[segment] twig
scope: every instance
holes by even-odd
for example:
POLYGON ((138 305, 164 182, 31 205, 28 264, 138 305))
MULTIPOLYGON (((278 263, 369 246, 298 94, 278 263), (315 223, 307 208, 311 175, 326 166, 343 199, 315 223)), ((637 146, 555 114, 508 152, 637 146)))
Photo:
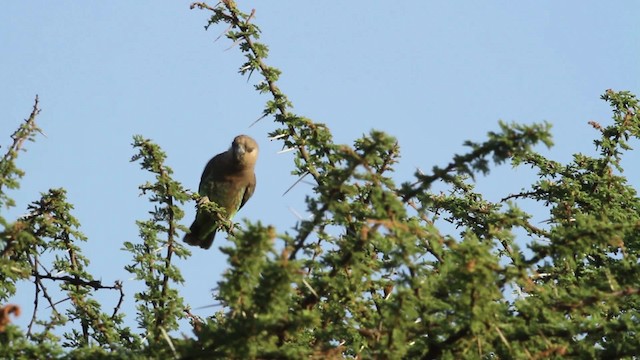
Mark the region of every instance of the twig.
MULTIPOLYGON (((39 295, 40 289, 38 285, 37 281, 34 281, 35 290, 34 303, 34 307, 30 323, 29 324, 27 330, 27 336, 30 336, 32 332, 32 327, 36 320, 39 301, 39 295)), ((37 254, 34 261, 37 263, 37 254)), ((36 276, 36 280, 37 280, 37 274, 36 276)), ((33 268, 33 263, 32 266, 33 268)))
POLYGON ((37 279, 47 279, 55 281, 63 281, 69 284, 79 286, 86 286, 91 287, 96 290, 101 289, 119 289, 118 282, 114 285, 108 286, 102 284, 100 280, 92 280, 88 281, 80 278, 69 276, 56 276, 49 274, 41 274, 35 271, 31 274, 37 279))
MULTIPOLYGON (((163 309, 164 307, 164 299, 166 298, 169 285, 170 275, 169 277, 172 256, 174 252, 175 223, 173 207, 173 196, 168 196, 168 207, 169 217, 168 222, 169 224, 167 244, 167 251, 165 261, 165 268, 162 282, 161 299, 158 308, 163 309)), ((160 312, 156 319, 156 326, 160 326, 164 333, 164 330, 162 322, 164 321, 164 312, 160 312)), ((166 175, 164 168, 161 170, 162 176, 166 175)), ((169 193, 170 189, 164 189, 169 193)), ((175 349, 174 354, 175 356, 175 349)))
POLYGON ((123 302, 125 296, 122 284, 122 282, 118 280, 119 281, 116 281, 114 286, 119 290, 120 294, 120 296, 118 302, 115 307, 111 318, 114 320, 123 302))
MULTIPOLYGON (((39 102, 39 98, 37 94, 35 97, 33 108, 28 119, 25 119, 25 124, 21 125, 11 136, 13 143, 0 161, 0 164, 8 163, 14 161, 18 155, 19 151, 21 150, 26 140, 30 139, 34 132, 42 133, 35 121, 36 117, 42 111, 38 108, 39 102)), ((0 183, 0 192, 2 192, 2 183, 0 183)), ((6 176, 10 174, 2 174, 6 176)))
MULTIPOLYGON (((270 91, 276 103, 279 114, 287 119, 288 115, 286 103, 277 100, 283 98, 283 94, 277 86, 275 81, 266 76, 269 72, 269 68, 264 62, 256 48, 249 31, 249 26, 248 22, 243 22, 239 19, 236 8, 233 2, 226 0, 221 1, 229 12, 229 16, 232 25, 238 28, 242 34, 240 38, 245 42, 249 50, 256 60, 259 68, 266 80, 270 91)), ((307 166, 307 170, 318 182, 320 175, 310 161, 310 157, 306 149, 302 143, 299 143, 297 147, 301 157, 305 162, 307 166)), ((294 139, 300 139, 293 125, 289 124, 288 127, 290 133, 294 139)), ((254 10, 251 15, 247 20, 253 16, 255 12, 254 10)), ((210 10, 214 10, 207 6, 203 6, 210 10)), ((198 4, 195 6, 203 7, 198 4)))
MULTIPOLYGON (((310 262, 312 265, 315 261, 320 252, 321 251, 317 249, 322 249, 320 248, 322 241, 321 237, 320 239, 319 237, 318 240, 312 256, 310 260, 310 262)), ((312 270, 312 267, 310 264, 307 268, 307 274, 305 275, 309 276, 310 275, 312 270)))
POLYGON ((515 194, 511 194, 501 199, 500 202, 504 202, 510 199, 515 198, 520 198, 527 197, 527 198, 533 195, 539 195, 539 192, 537 191, 531 191, 527 192, 519 193, 515 194))
MULTIPOLYGON (((48 293, 48 292, 42 281, 43 276, 40 275, 40 274, 34 273, 35 279, 34 283, 39 290, 42 291, 44 297, 47 301, 49 303, 50 307, 55 315, 58 316, 60 314, 55 307, 56 304, 48 293)), ((37 308, 37 295, 34 301, 34 314, 32 319, 32 323, 30 323, 29 328, 29 334, 32 325, 35 320, 35 315, 37 308)), ((32 267, 36 264, 32 263, 32 267)), ((36 294, 39 292, 37 289, 36 294)))
POLYGON ((323 215, 327 211, 329 206, 326 202, 318 212, 319 215, 314 216, 313 220, 307 223, 307 229, 301 229, 295 242, 294 247, 289 256, 289 260, 295 260, 297 253, 304 245, 306 239, 317 225, 318 226, 322 221, 323 215))

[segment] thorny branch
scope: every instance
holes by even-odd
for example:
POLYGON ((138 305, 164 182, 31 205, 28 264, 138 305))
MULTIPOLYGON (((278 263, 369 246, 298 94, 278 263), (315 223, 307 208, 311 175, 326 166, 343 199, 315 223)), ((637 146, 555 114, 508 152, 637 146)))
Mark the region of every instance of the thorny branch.
POLYGON ((120 293, 119 301, 115 307, 112 318, 115 318, 124 300, 124 293, 121 281, 117 281, 112 285, 103 285, 101 281, 97 280, 88 281, 77 277, 67 276, 55 276, 45 269, 46 273, 41 273, 34 269, 42 266, 36 255, 29 261, 33 270, 32 275, 34 278, 35 291, 33 315, 29 324, 27 334, 30 335, 37 318, 37 312, 39 304, 40 292, 47 301, 55 316, 59 317, 60 313, 55 306, 61 302, 55 302, 48 292, 42 280, 61 281, 71 285, 90 287, 96 290, 103 289, 118 290, 120 293))
POLYGON ((25 119, 25 125, 21 127, 16 130, 11 136, 13 143, 7 152, 3 157, 2 162, 6 162, 13 161, 16 157, 18 153, 22 148, 25 141, 29 139, 29 136, 35 132, 43 133, 37 125, 35 121, 38 114, 40 114, 41 110, 38 106, 39 104, 39 98, 36 94, 32 111, 28 119, 25 119))
MULTIPOLYGON (((49 304, 55 316, 59 317, 60 314, 55 307, 55 303, 49 294, 41 279, 40 274, 36 271, 34 274, 35 296, 34 297, 34 308, 31 320, 28 326, 27 336, 31 335, 32 331, 32 328, 36 321, 37 315, 37 311, 39 303, 39 294, 42 290, 43 295, 49 304)), ((37 256, 29 260, 32 269, 36 269, 38 267, 39 263, 37 256)))
MULTIPOLYGON (((173 203, 173 196, 168 197, 169 228, 168 232, 167 251, 165 259, 165 268, 163 272, 162 288, 161 293, 161 299, 166 299, 167 293, 170 278, 169 274, 171 265, 171 261, 174 250, 174 236, 176 231, 175 227, 173 203)), ((158 315, 156 325, 161 328, 164 319, 164 315, 158 315)), ((161 168, 161 177, 168 176, 164 168, 161 168)), ((160 303, 159 306, 160 308, 164 307, 164 303, 160 303)))
POLYGON ((98 280, 94 280, 88 281, 75 277, 67 276, 56 276, 49 274, 41 274, 34 271, 33 276, 40 279, 46 279, 56 281, 63 281, 69 284, 77 286, 84 286, 91 287, 96 290, 101 289, 112 289, 117 290, 121 288, 120 282, 115 282, 114 285, 102 285, 102 282, 98 280))
MULTIPOLYGON (((23 147, 25 141, 32 140, 35 132, 38 132, 44 135, 42 131, 36 124, 36 118, 41 111, 39 107, 39 98, 36 94, 32 111, 28 119, 24 119, 25 123, 16 130, 11 136, 13 142, 0 161, 0 179, 10 179, 16 174, 16 170, 10 166, 17 157, 19 152, 23 147)), ((7 184, 6 180, 4 181, 0 181, 0 194, 2 194, 2 186, 7 184)), ((17 175, 20 176, 20 172, 17 175)))
MULTIPOLYGON (((222 0, 221 3, 227 8, 226 20, 234 27, 239 29, 241 38, 245 43, 256 61, 261 73, 267 75, 271 70, 265 63, 257 50, 249 30, 249 20, 255 15, 255 9, 245 21, 240 20, 238 16, 238 11, 233 1, 229 0, 222 0)), ((297 148, 301 157, 305 162, 308 168, 308 171, 319 183, 320 175, 311 162, 309 153, 305 147, 303 139, 299 136, 295 128, 292 124, 288 124, 289 135, 297 141, 297 148)), ((275 81, 267 76, 265 76, 265 80, 274 99, 278 109, 279 114, 285 119, 290 118, 291 114, 287 111, 287 107, 284 95, 278 87, 275 81)), ((218 12, 216 6, 212 7, 202 2, 196 2, 191 5, 192 9, 196 7, 209 10, 214 12, 218 12)))

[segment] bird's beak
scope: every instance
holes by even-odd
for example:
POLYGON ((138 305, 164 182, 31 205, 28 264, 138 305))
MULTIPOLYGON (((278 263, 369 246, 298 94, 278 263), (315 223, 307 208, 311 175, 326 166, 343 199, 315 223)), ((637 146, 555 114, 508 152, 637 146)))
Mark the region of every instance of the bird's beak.
POLYGON ((238 159, 242 158, 246 151, 243 145, 237 144, 239 145, 235 145, 234 148, 235 157, 238 159))

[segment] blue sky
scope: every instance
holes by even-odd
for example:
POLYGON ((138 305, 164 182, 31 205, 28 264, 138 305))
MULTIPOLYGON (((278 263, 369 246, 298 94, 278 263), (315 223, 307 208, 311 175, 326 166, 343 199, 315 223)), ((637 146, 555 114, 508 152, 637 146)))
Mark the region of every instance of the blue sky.
MULTIPOLYGON (((275 126, 268 118, 248 128, 260 115, 267 98, 252 91, 257 74, 249 81, 236 73, 244 58, 224 37, 214 43, 225 27, 204 28, 209 13, 190 9, 187 1, 30 2, 6 2, 0 15, 0 146, 9 145, 11 132, 28 116, 35 94, 39 94, 43 111, 38 120, 47 137, 39 137, 20 158, 19 166, 27 172, 19 191, 11 193, 19 206, 2 214, 10 220, 24 213, 27 204, 51 187, 65 187, 88 241, 82 248, 91 260, 90 272, 107 283, 123 279, 127 296, 125 305, 130 325, 135 326, 132 296, 137 286, 122 268, 130 259, 120 249, 123 241, 137 241, 136 219, 146 219, 149 206, 136 187, 150 177, 129 161, 134 152, 130 145, 133 134, 151 138, 165 150, 176 179, 189 189, 196 189, 202 169, 210 157, 226 149, 235 135, 244 133, 255 137, 262 148, 257 167, 258 185, 254 196, 237 217, 275 225, 280 233, 291 229, 298 220, 291 209, 304 215, 304 197, 311 188, 301 183, 285 196, 281 196, 295 181, 291 154, 277 154, 282 144, 266 139, 275 126)), ((498 119, 526 123, 551 121, 556 147, 544 153, 559 161, 569 161, 574 152, 593 152, 592 140, 596 134, 586 123, 592 119, 606 125, 610 120, 609 106, 598 98, 606 89, 640 91, 640 29, 636 18, 640 5, 637 1, 542 1, 530 2, 500 1, 309 2, 283 0, 275 1, 237 1, 241 9, 257 8, 254 22, 263 30, 262 39, 271 49, 267 62, 283 71, 279 85, 294 104, 296 113, 327 124, 338 143, 349 143, 374 127, 398 137, 403 157, 396 170, 398 181, 410 180, 417 167, 425 171, 448 162, 466 139, 481 141, 487 131, 496 130, 498 119)), ((220 235, 210 251, 195 249, 189 261, 178 262, 187 283, 179 290, 194 309, 214 303, 209 293, 227 265, 217 247, 226 242, 220 235)), ((479 188, 493 201, 534 181, 532 172, 503 165, 488 177, 479 179, 479 188)), ((33 288, 25 285, 14 300, 26 310, 19 323, 28 324, 33 288)), ((638 185, 637 154, 632 154, 626 162, 630 181, 638 185)), ((116 305, 116 294, 101 293, 106 312, 116 305)), ((190 224, 195 209, 188 203, 184 224, 190 224)), ((209 308, 194 311, 201 316, 212 312, 209 308)))

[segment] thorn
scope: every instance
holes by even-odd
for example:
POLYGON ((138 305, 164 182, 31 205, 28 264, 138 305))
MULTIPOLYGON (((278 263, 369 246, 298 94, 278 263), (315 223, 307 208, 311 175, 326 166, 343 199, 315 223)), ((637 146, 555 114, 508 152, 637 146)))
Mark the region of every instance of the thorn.
POLYGON ((304 285, 308 288, 315 297, 319 299, 319 297, 315 290, 314 290, 306 280, 307 279, 302 278, 302 281, 304 285))
POLYGON ((292 207, 287 208, 299 219, 297 220, 304 220, 303 216, 299 213, 292 207))
POLYGON ((61 300, 59 300, 59 301, 49 305, 46 309, 51 308, 61 303, 71 299, 70 297, 67 297, 61 300))
POLYGON ((174 356, 174 358, 178 358, 175 347, 172 341, 168 335, 166 331, 163 327, 160 327, 163 337, 168 344, 174 356))
POLYGON ((307 172, 301 176, 298 180, 285 191, 282 196, 286 195, 289 191, 306 177, 309 173, 310 172, 307 172))
POLYGON ((216 38, 214 41, 215 42, 217 42, 222 36, 226 34, 232 29, 232 25, 231 25, 226 29, 217 37, 216 38))
POLYGON ((231 46, 224 50, 227 51, 231 49, 243 40, 241 39, 237 39, 231 46))
POLYGON ((277 154, 280 154, 293 151, 296 149, 294 148, 287 148, 285 149, 284 149, 280 151, 277 152, 277 154))
POLYGON ((251 12, 248 18, 246 19, 245 24, 249 24, 249 22, 254 16, 256 11, 254 7, 251 12))
POLYGON ((222 306, 221 302, 216 304, 206 305, 201 307, 195 308, 193 309, 196 310, 205 309, 215 307, 222 306))
POLYGON ((265 114, 263 115, 257 119, 252 123, 249 126, 250 129, 253 126, 268 115, 269 114, 265 114))
POLYGON ((315 187, 315 184, 309 181, 308 181, 304 180, 306 181, 301 181, 301 183, 306 184, 313 187, 314 185, 315 187))
MULTIPOLYGON (((282 134, 280 134, 269 138, 267 139, 271 141, 286 137, 289 135, 285 133, 284 133, 282 134)), ((263 117, 266 116, 265 114, 263 117)))
POLYGON ((247 83, 248 83, 252 75, 255 70, 255 68, 253 69, 251 69, 247 78, 247 83))

